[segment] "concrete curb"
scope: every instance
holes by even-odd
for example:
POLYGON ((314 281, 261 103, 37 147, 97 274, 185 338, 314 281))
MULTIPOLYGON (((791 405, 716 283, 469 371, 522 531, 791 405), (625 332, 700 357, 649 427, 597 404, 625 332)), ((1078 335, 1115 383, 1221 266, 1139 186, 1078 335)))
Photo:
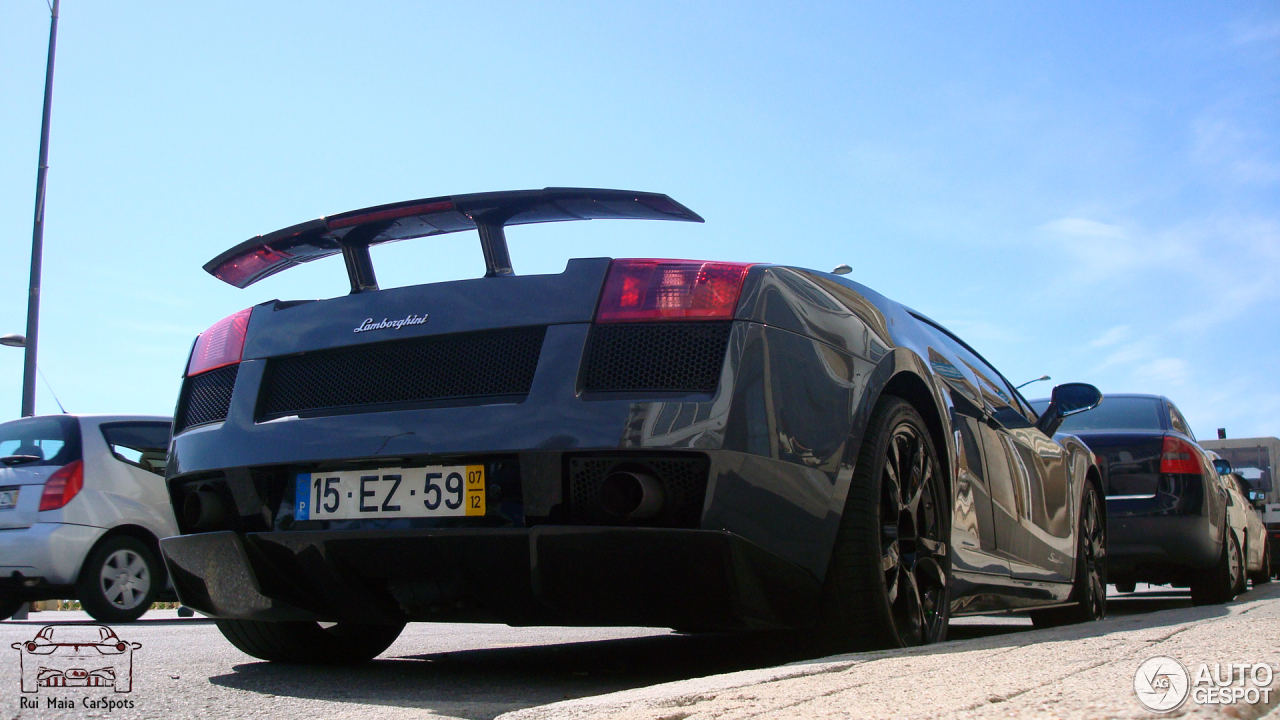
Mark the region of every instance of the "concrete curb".
POLYGON ((686 680, 518 710, 500 715, 498 720, 547 720, 613 718, 620 720, 681 720, 685 718, 840 717, 1123 717, 1144 718, 1167 717, 1259 718, 1280 704, 1280 686, 1267 703, 1200 707, 1190 702, 1170 715, 1151 714, 1138 704, 1132 689, 1133 672, 1144 658, 1163 653, 1195 662, 1266 662, 1280 667, 1280 583, 1257 589, 1231 605, 1172 609, 1110 618, 1097 623, 950 642, 924 648, 834 656, 775 667, 686 680), (906 687, 888 691, 895 683, 906 687))

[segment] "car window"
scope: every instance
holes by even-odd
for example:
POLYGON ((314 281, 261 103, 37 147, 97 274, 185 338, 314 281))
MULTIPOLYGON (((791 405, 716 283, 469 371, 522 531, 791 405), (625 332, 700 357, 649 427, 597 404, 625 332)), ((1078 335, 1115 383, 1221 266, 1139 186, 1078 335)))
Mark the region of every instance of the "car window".
POLYGON ((1028 427, 1034 424, 1035 415, 1028 406, 1021 401, 1003 377, 974 351, 944 328, 928 320, 925 321, 939 331, 937 335, 946 350, 963 363, 978 381, 978 386, 987 409, 999 423, 1011 428, 1028 427))
POLYGON ((1190 437, 1194 440, 1194 436, 1184 418, 1181 414, 1179 410, 1170 403, 1168 406, 1169 415, 1171 427, 1176 431, 1184 434, 1190 437))
POLYGON ((22 419, 0 424, 0 457, 26 456, 39 458, 24 464, 59 466, 65 465, 81 458, 79 424, 75 417, 67 416, 48 416, 22 419))
POLYGON ((116 423, 105 423, 100 426, 104 438, 114 456, 118 459, 163 476, 165 470, 171 425, 167 423, 149 422, 118 422, 116 423))
MULTIPOLYGON (((1069 433, 1096 430, 1149 430, 1160 431, 1164 430, 1162 401, 1156 398, 1134 397, 1118 397, 1106 396, 1098 406, 1090 410, 1065 418, 1061 426, 1061 431, 1069 433)), ((1043 413, 1050 402, 1047 398, 1031 402, 1037 412, 1043 413)))

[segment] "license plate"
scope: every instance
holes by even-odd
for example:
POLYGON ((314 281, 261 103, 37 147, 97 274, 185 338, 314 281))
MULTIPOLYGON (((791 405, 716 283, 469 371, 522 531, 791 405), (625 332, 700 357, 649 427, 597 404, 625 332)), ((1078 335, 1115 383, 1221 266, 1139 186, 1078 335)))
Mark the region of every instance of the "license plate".
POLYGON ((19 492, 19 488, 6 488, 0 490, 0 510, 8 510, 12 509, 16 506, 19 492))
POLYGON ((485 474, 483 465, 438 466, 298 474, 296 480, 295 520, 331 520, 484 516, 486 511, 485 492, 485 474))

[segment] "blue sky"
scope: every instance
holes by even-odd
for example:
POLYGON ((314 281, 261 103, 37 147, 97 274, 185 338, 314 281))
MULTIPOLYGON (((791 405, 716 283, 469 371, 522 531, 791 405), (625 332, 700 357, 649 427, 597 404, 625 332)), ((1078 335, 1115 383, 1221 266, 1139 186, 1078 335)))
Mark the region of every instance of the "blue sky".
MULTIPOLYGON (((514 229, 508 236, 517 273, 558 272, 570 256, 679 257, 771 262, 826 269, 848 262, 853 278, 942 321, 975 346, 1015 383, 1047 373, 1057 381, 1090 381, 1106 392, 1161 392, 1176 400, 1202 439, 1225 426, 1231 436, 1280 435, 1280 321, 1280 7, 1273 2, 1195 3, 536 3, 111 3, 65 0, 60 21, 49 174, 40 361, 63 404, 73 412, 171 413, 190 341, 217 319, 264 300, 330 297, 347 291, 341 261, 323 260, 236 291, 202 272, 202 263, 243 239, 304 220, 384 202, 455 193, 551 186, 600 186, 666 192, 706 217, 706 225, 601 221, 514 229)), ((0 11, 0 333, 23 332, 48 12, 43 0, 8 0, 0 11)), ((479 276, 484 262, 470 234, 385 246, 374 257, 384 287, 479 276)), ((0 346, 0 421, 19 415, 22 351, 0 346)), ((42 382, 37 411, 57 412, 42 382)))

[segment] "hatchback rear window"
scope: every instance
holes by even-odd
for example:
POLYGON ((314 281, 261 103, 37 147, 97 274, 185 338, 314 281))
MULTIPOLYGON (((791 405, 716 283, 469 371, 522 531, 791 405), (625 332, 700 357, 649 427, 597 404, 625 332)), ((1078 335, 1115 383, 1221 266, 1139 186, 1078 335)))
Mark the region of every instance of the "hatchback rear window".
MULTIPOLYGON (((1163 431, 1162 415, 1163 409, 1161 400, 1154 398, 1122 397, 1105 397, 1096 408, 1068 417, 1063 421, 1060 431, 1067 433, 1102 430, 1140 430, 1163 431)), ((1037 413, 1042 414, 1049 404, 1049 400, 1036 400, 1032 404, 1037 413)))
POLYGON ((22 419, 0 424, 0 458, 7 464, 62 466, 81 458, 79 423, 73 416, 48 416, 22 419))
POLYGON ((100 425, 105 440, 116 458, 158 474, 164 474, 171 429, 171 425, 167 423, 141 422, 117 422, 100 425))

